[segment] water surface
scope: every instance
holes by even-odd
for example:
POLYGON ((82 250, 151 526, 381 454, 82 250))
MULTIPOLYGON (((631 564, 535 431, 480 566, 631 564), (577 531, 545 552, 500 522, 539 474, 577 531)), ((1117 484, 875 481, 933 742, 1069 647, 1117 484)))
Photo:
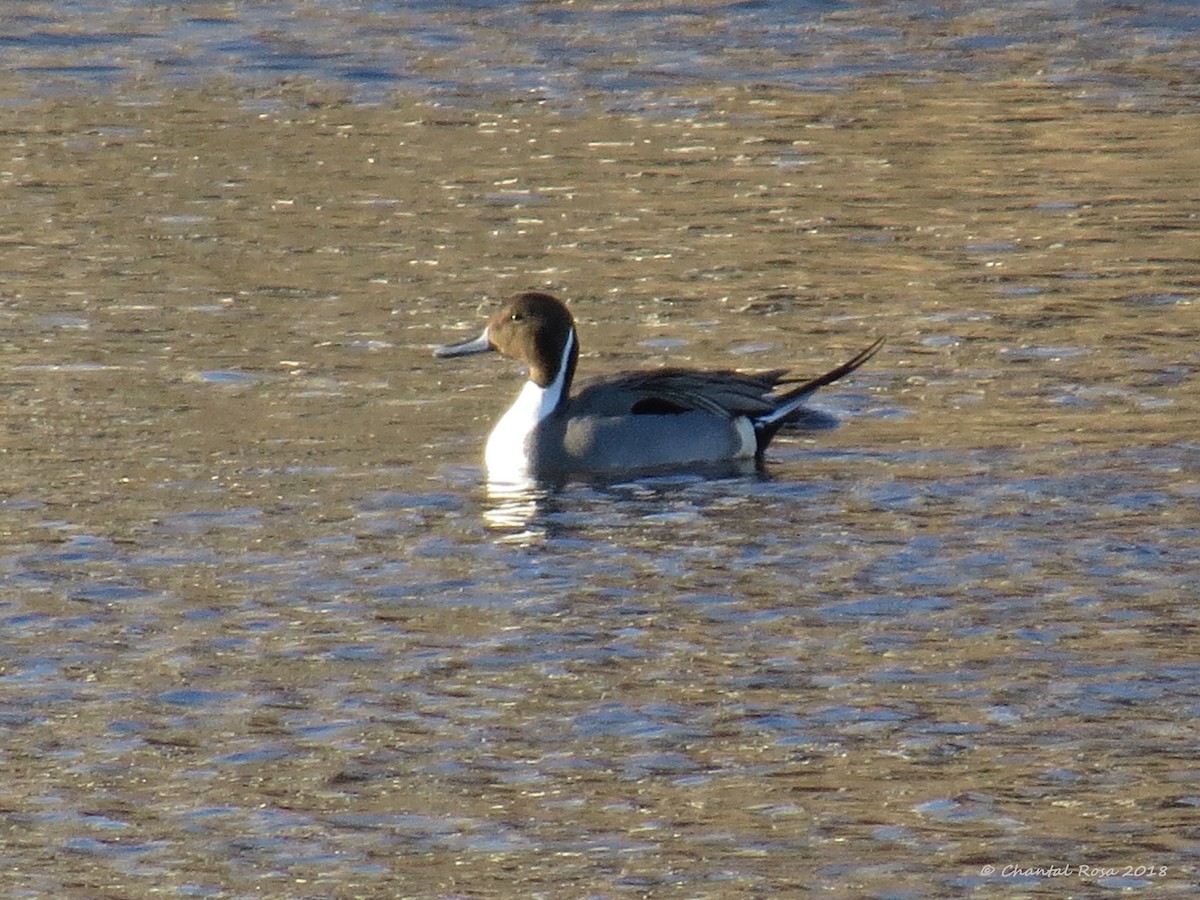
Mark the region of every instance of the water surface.
MULTIPOLYGON (((962 18, 915 17, 958 41, 963 69, 929 67, 815 84, 700 73, 629 97, 580 91, 561 104, 505 91, 445 95, 397 83, 363 104, 338 80, 307 72, 286 83, 124 79, 80 95, 77 80, 1 108, 3 464, 0 474, 0 719, 7 728, 0 850, 12 896, 754 897, 1105 894, 1192 896, 1197 890, 1196 575, 1200 546, 1197 421, 1197 116, 1181 34, 1150 22, 1129 33, 1158 41, 1118 67, 1081 58, 1077 78, 1036 67, 1054 4, 962 18), (584 374, 664 363, 821 371, 886 333, 885 351, 817 401, 842 427, 780 438, 761 477, 640 479, 576 485, 528 503, 488 499, 478 464, 484 433, 520 379, 501 359, 432 360, 430 347, 474 331, 500 296, 529 287, 563 293, 581 322, 584 374), (1028 23, 1006 42, 988 41, 996 21, 1028 23), (1016 47, 1027 61, 994 69, 1016 47)), ((772 5, 703 7, 752 24, 740 38, 691 11, 665 7, 661 20, 711 42, 750 41, 772 5)), ((1072 5, 1081 40, 1138 15, 1100 5, 1072 5)), ((479 4, 454 16, 565 17, 568 6, 479 4)), ((823 40, 871 6, 808 7, 823 40)), ((920 29, 890 35, 899 58, 928 51, 920 29)), ((870 59, 878 34, 840 32, 870 59)), ((192 28, 233 26, 196 6, 192 28)), ((160 8, 147 8, 138 30, 156 33, 160 8)))
POLYGON ((1195 5, 1177 0, 1132 4, 1104 0, 995 3, 954 0, 865 3, 834 0, 674 0, 616 3, 600 0, 346 3, 323 0, 254 4, 61 1, 7 3, 0 24, 0 51, 16 80, 8 89, 33 92, 197 86, 218 76, 260 86, 314 80, 346 90, 359 102, 377 103, 396 93, 431 95, 455 104, 480 96, 512 95, 569 105, 598 94, 618 104, 648 109, 691 102, 691 88, 707 83, 766 85, 813 92, 842 91, 865 78, 901 75, 920 79, 950 74, 983 82, 1021 72, 1126 102, 1155 103, 1162 94, 1195 93, 1198 24, 1195 5), (1148 68, 1173 67, 1176 75, 1162 84, 1143 77, 1148 68))

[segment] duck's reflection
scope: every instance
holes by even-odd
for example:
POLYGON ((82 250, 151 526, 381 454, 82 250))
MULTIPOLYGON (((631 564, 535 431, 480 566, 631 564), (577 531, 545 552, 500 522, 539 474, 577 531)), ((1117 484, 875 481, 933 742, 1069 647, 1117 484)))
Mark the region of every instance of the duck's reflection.
POLYGON ((688 467, 683 471, 644 470, 606 478, 508 481, 488 480, 485 485, 485 498, 481 515, 484 523, 502 542, 523 545, 538 543, 566 533, 579 518, 565 511, 581 499, 579 492, 599 492, 589 495, 628 498, 632 490, 636 495, 669 493, 689 489, 699 483, 728 479, 753 478, 770 478, 764 467, 753 460, 729 460, 722 463, 688 467), (571 503, 563 503, 569 482, 573 486, 571 503))
POLYGON ((546 539, 550 533, 548 514, 555 505, 552 501, 559 486, 536 481, 487 481, 486 486, 486 495, 482 518, 487 527, 495 531, 502 542, 523 545, 537 543, 546 539))

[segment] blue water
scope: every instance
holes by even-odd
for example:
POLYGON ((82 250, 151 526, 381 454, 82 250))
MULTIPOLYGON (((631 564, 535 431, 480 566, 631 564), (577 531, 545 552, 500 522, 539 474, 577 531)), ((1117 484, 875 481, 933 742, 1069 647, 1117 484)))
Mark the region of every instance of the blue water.
POLYGON ((951 71, 993 76, 1030 74, 1120 88, 1125 66, 1158 58, 1181 68, 1181 83, 1200 66, 1200 10, 1191 3, 1047 2, 902 2, 883 5, 815 0, 805 2, 699 2, 643 6, 583 2, 567 4, 520 2, 286 2, 266 4, 165 4, 134 0, 114 3, 29 3, 0 19, 0 57, 27 94, 119 88, 133 84, 165 88, 194 85, 219 76, 264 86, 302 79, 340 85, 358 102, 378 102, 399 91, 451 99, 495 92, 560 102, 600 94, 621 98, 698 82, 784 85, 811 90, 840 90, 862 77, 891 74, 920 78, 951 71))

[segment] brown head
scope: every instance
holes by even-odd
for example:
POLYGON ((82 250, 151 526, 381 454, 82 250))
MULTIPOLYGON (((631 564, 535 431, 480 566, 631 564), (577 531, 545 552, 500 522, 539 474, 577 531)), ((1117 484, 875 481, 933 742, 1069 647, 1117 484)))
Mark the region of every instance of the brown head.
POLYGON ((550 294, 539 292, 525 292, 512 297, 490 320, 481 335, 471 340, 438 348, 434 355, 440 357, 453 357, 495 351, 528 365, 530 380, 542 387, 547 387, 555 381, 563 366, 567 367, 566 385, 573 374, 578 352, 578 345, 573 318, 566 305, 550 294))

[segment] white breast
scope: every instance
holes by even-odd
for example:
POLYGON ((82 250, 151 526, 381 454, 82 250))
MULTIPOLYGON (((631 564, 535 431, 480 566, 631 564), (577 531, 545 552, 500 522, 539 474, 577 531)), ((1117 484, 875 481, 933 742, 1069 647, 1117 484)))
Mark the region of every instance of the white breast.
POLYGON ((486 443, 485 462, 490 481, 515 483, 529 480, 533 436, 538 424, 555 407, 547 402, 549 389, 542 388, 530 381, 525 384, 516 400, 501 418, 491 432, 486 443))
POLYGON ((533 445, 538 425, 556 409, 566 386, 568 362, 575 340, 573 331, 565 344, 557 375, 552 383, 544 388, 532 381, 527 381, 515 401, 500 419, 489 435, 485 450, 485 461, 489 482, 518 484, 530 481, 533 445))

